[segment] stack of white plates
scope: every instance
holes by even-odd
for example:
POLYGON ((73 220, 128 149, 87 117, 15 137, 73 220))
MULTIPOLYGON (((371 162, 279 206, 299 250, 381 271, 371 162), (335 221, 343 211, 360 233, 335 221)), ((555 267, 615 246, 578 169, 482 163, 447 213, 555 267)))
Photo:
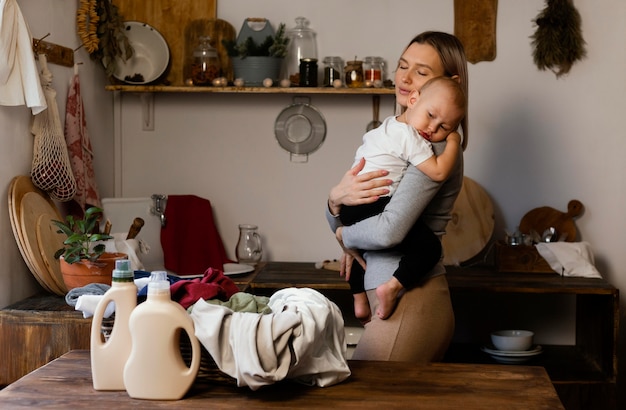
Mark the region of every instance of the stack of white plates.
POLYGON ((488 347, 484 347, 480 350, 490 355, 493 359, 500 363, 509 364, 516 364, 523 363, 529 360, 529 359, 542 353, 542 348, 540 345, 532 346, 529 350, 521 351, 511 351, 499 350, 494 348, 488 347))

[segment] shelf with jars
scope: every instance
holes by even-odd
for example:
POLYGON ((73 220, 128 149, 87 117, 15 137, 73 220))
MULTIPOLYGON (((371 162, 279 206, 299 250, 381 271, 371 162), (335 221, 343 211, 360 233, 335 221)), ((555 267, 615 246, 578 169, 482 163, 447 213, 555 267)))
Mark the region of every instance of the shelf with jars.
POLYGON ((245 94, 257 93, 262 94, 325 94, 348 95, 394 95, 394 87, 361 87, 357 88, 341 87, 337 88, 331 87, 245 87, 226 86, 222 87, 218 86, 177 86, 155 85, 120 85, 108 85, 104 88, 109 91, 113 91, 135 93, 188 93, 245 94))

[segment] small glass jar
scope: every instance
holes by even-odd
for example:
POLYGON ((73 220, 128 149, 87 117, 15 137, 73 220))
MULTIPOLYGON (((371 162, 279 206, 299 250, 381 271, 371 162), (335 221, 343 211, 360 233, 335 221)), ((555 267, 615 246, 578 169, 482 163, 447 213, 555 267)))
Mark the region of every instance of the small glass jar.
POLYGON ((313 58, 306 58, 300 60, 299 75, 299 85, 302 87, 317 87, 318 81, 318 70, 317 59, 313 58))
POLYGON ((363 62, 359 60, 354 60, 352 61, 348 61, 346 64, 344 72, 345 72, 345 83, 347 87, 352 88, 356 88, 363 87, 364 83, 363 62))
POLYGON ((380 57, 373 57, 365 57, 364 62, 364 76, 365 86, 370 87, 382 87, 384 79, 384 60, 380 57))
POLYGON ((335 79, 343 82, 342 74, 344 63, 341 57, 333 56, 328 56, 330 57, 325 57, 323 61, 325 66, 324 69, 324 73, 323 82, 322 86, 327 87, 333 87, 335 79))
POLYGON ((220 76, 220 67, 216 49, 210 45, 210 37, 206 36, 200 36, 199 43, 193 53, 193 60, 191 68, 191 79, 194 85, 205 86, 212 85, 213 80, 220 76))

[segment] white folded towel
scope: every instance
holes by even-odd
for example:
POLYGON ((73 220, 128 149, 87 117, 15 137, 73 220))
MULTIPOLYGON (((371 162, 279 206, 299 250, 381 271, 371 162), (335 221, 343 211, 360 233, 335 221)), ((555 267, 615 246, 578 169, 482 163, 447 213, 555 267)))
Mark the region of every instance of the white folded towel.
MULTIPOLYGON (((93 315, 97 306, 99 302, 103 297, 103 295, 90 295, 86 294, 78 297, 77 302, 76 300, 75 310, 81 310, 84 318, 89 318, 93 315)), ((107 306, 103 315, 103 317, 108 318, 113 314, 115 310, 115 306, 114 302, 110 302, 107 306)))
POLYGON ((574 277, 601 278, 600 274, 594 266, 594 257, 589 242, 551 242, 549 243, 539 243, 535 245, 538 252, 548 263, 553 270, 563 276, 574 277))

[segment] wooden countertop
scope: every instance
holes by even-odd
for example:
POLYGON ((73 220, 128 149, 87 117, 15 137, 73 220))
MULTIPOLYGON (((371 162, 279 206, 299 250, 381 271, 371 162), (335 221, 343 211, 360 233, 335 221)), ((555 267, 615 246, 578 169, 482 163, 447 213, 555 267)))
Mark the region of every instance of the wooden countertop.
POLYGON ((84 408, 110 408, 121 409, 142 407, 159 408, 218 408, 222 409, 293 408, 361 408, 390 409, 395 408, 448 409, 564 409, 545 370, 540 367, 493 365, 453 364, 442 363, 425 365, 397 362, 350 361, 352 374, 349 379, 337 385, 324 388, 305 386, 289 382, 282 382, 253 391, 245 387, 240 388, 231 383, 217 381, 213 384, 195 384, 182 401, 142 401, 129 398, 126 392, 100 392, 93 389, 91 376, 89 351, 74 350, 27 375, 0 391, 0 403, 9 408, 27 407, 84 408))

